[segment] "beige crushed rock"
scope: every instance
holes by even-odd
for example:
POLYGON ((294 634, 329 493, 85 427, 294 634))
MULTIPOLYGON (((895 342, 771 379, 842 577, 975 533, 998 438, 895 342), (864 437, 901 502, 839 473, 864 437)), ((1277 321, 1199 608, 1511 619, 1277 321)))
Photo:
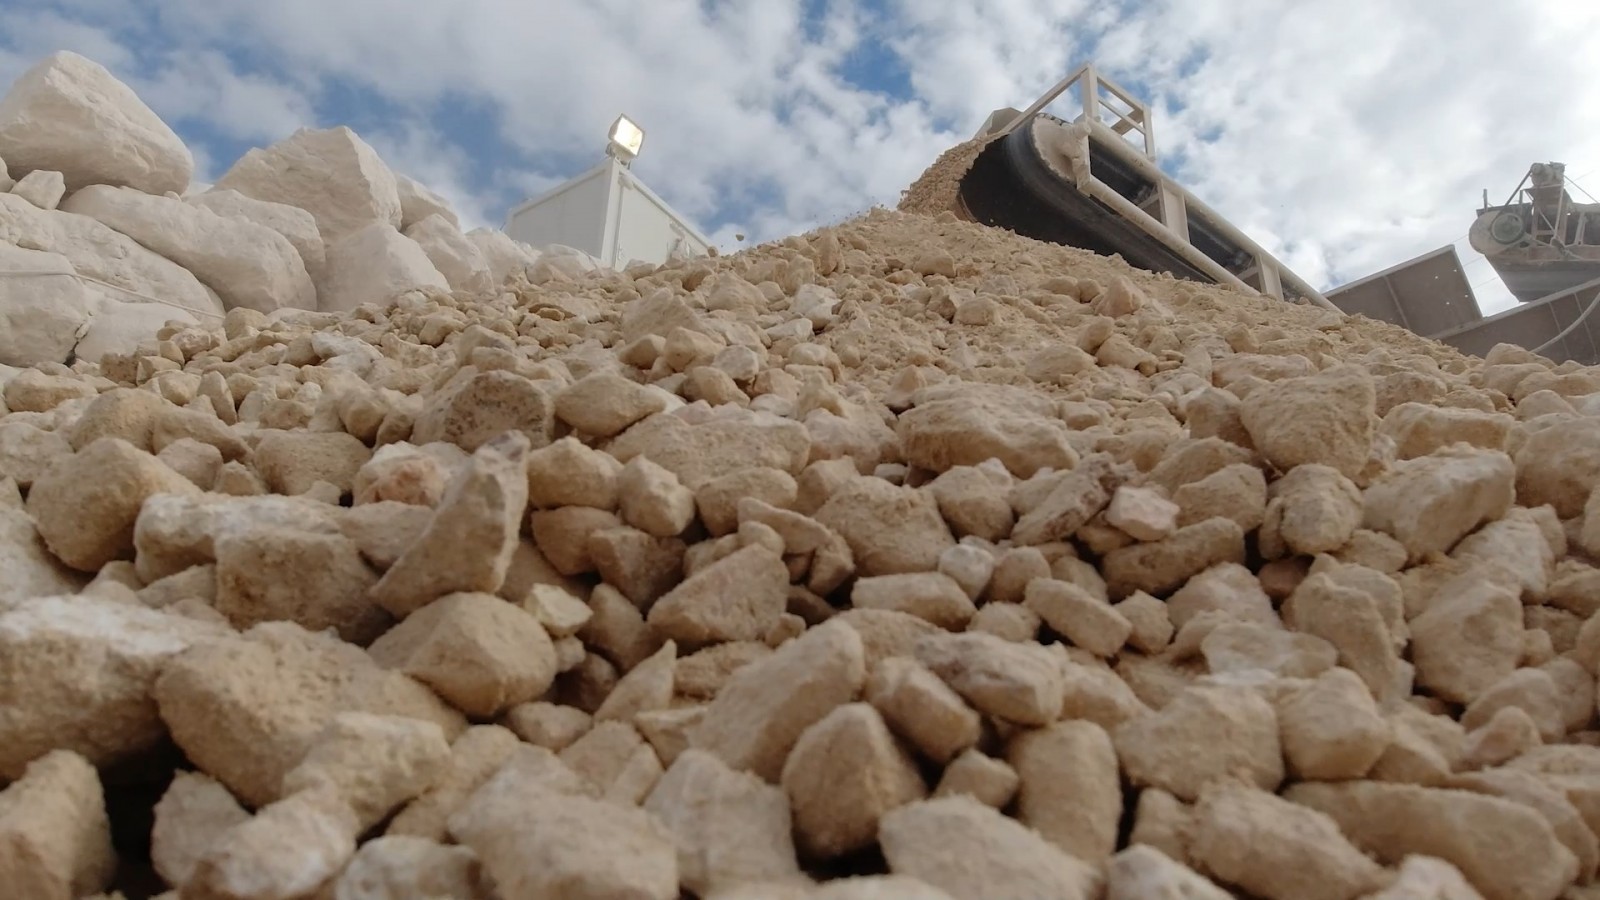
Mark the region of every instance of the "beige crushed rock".
MULTIPOLYGON (((1600 610, 1599 374, 1505 345, 1473 358, 1386 324, 1130 269, 1118 261, 963 222, 956 189, 983 141, 945 153, 901 205, 738 253, 608 271, 564 250, 533 258, 495 231, 458 242, 493 256, 492 278, 403 292, 347 312, 229 310, 218 327, 169 324, 100 358, 0 371, 0 776, 0 863, 44 881, 39 896, 146 895, 143 837, 165 886, 193 898, 900 897, 1314 898, 1579 900, 1593 894, 1600 820, 1600 610), (128 795, 171 780, 151 825, 128 795), (30 765, 59 768, 61 789, 30 790, 30 765), (129 858, 115 876, 102 852, 108 829, 129 858)), ((379 160, 326 160, 323 196, 388 194, 379 160)), ((455 247, 442 213, 428 245, 455 247)), ((439 206, 406 182, 407 207, 439 206)))
POLYGON ((118 863, 98 772, 86 759, 68 750, 54 750, 32 761, 20 776, 0 792, 0 874, 7 891, 19 897, 36 897, 42 900, 68 900, 105 889, 113 879, 118 863))

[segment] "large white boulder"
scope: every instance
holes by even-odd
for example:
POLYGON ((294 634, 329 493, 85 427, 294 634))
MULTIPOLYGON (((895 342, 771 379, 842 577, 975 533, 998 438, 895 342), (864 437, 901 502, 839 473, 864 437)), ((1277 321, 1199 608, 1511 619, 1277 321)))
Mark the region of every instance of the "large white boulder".
POLYGON ((146 194, 127 188, 98 185, 79 190, 62 205, 62 210, 93 218, 189 270, 218 294, 226 308, 244 307, 266 313, 281 307, 316 309, 317 293, 296 248, 278 231, 241 219, 226 217, 175 198, 146 194))
POLYGON ((400 173, 395 173, 402 210, 401 230, 406 230, 432 215, 440 215, 459 231, 459 219, 446 200, 418 182, 400 173))
POLYGON ((69 359, 83 329, 100 300, 100 295, 93 286, 76 277, 70 260, 61 254, 25 249, 0 241, 0 365, 31 366, 47 363, 64 363, 69 359))
POLYGON ((129 355, 138 350, 140 344, 153 341, 161 328, 169 322, 177 322, 187 325, 203 324, 194 316, 163 304, 119 301, 108 297, 95 310, 81 339, 76 346, 75 357, 99 364, 107 353, 129 355))
POLYGON ((0 192, 8 191, 14 186, 15 181, 9 174, 7 165, 3 157, 0 157, 0 192))
POLYGON ((120 300, 137 299, 161 301, 214 323, 219 321, 225 310, 218 296, 186 269, 148 249, 127 236, 91 218, 59 210, 47 211, 11 194, 0 194, 0 242, 57 253, 67 258, 77 273, 142 296, 133 298, 104 287, 101 292, 120 300))
POLYGON ((537 256, 529 253, 517 242, 501 231, 478 227, 465 235, 480 251, 488 262, 495 288, 502 287, 512 275, 525 273, 527 267, 537 261, 537 256))
POLYGON ((456 226, 441 215, 434 213, 404 230, 405 236, 416 242, 447 281, 452 290, 480 293, 496 289, 489 264, 477 246, 463 235, 456 226))
POLYGON ((154 194, 185 191, 194 170, 194 158, 178 136, 126 86, 102 66, 78 54, 64 51, 51 55, 23 74, 0 101, 0 153, 17 178, 39 168, 63 172, 69 192, 93 184, 123 185, 154 194))
POLYGON ((324 267, 326 257, 324 240, 311 213, 299 207, 252 198, 233 190, 211 189, 185 198, 186 202, 226 217, 241 219, 269 228, 284 236, 299 254, 306 269, 314 281, 319 278, 324 267))
POLYGON ((349 311, 364 303, 386 304, 399 294, 413 290, 450 290, 449 284, 419 245, 386 223, 373 223, 328 245, 326 276, 318 288, 322 311, 349 311))
POLYGON ((320 130, 302 129, 270 147, 252 149, 215 183, 215 188, 234 190, 256 199, 287 204, 305 209, 314 216, 323 240, 330 244, 373 223, 382 223, 398 229, 402 222, 402 209, 396 178, 374 149, 347 127, 320 130))

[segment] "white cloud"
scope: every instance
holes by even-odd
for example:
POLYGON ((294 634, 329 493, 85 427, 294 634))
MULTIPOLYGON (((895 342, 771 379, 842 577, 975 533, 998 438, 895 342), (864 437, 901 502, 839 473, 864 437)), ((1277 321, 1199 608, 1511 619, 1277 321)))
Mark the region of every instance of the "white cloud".
MULTIPOLYGON (((1485 186, 1498 202, 1532 161, 1562 160, 1579 176, 1600 167, 1600 85, 1586 71, 1600 49, 1600 8, 1590 0, 1462 0, 1449 4, 1379 0, 1284 4, 1281 0, 887 0, 830 0, 820 23, 804 21, 802 0, 460 0, 447 4, 402 0, 278 0, 262 3, 169 0, 136 16, 114 0, 68 0, 46 12, 9 13, 0 46, 0 78, 60 46, 86 52, 135 84, 164 116, 201 121, 232 139, 265 142, 327 114, 327 86, 347 83, 386 100, 394 119, 364 135, 395 165, 446 195, 471 222, 498 223, 505 207, 599 161, 605 127, 621 111, 642 122, 649 136, 635 172, 732 250, 737 231, 759 242, 887 204, 944 148, 969 136, 994 107, 1025 105, 1080 61, 1093 58, 1117 80, 1146 87, 1164 159, 1186 185, 1316 285, 1361 277, 1463 237, 1485 186), (892 97, 849 82, 842 71, 870 36, 883 40, 912 87, 913 97, 892 97), (495 135, 463 134, 430 113, 465 101, 492 112, 495 135)), ((1468 274, 1490 311, 1508 302, 1491 269, 1461 243, 1468 274)))

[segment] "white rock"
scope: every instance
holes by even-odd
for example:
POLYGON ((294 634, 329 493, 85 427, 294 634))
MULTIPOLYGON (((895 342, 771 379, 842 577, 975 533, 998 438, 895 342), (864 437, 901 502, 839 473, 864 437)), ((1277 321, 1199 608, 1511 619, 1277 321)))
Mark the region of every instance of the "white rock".
POLYGON ((240 219, 225 217, 210 210, 167 197, 144 194, 132 189, 98 185, 79 190, 63 205, 62 210, 91 217, 182 266, 217 293, 227 308, 243 307, 267 313, 282 307, 316 309, 317 294, 298 251, 285 237, 272 229, 240 219))
POLYGON ((15 184, 15 180, 10 177, 4 158, 0 158, 0 191, 9 191, 15 184))
POLYGON ((98 290, 74 276, 71 262, 60 254, 25 249, 0 241, 0 365, 32 366, 48 362, 64 363, 72 353, 79 334, 103 299, 98 290))
POLYGON ((202 317, 219 319, 225 309, 217 295, 181 266, 149 250, 132 239, 88 217, 60 211, 43 211, 22 198, 0 193, 0 242, 60 254, 67 258, 76 272, 124 290, 99 289, 120 299, 132 299, 122 291, 132 291, 202 317))
POLYGON ((450 220, 439 214, 432 214, 406 228, 404 234, 419 245, 453 290, 473 292, 488 292, 496 288, 489 263, 475 243, 466 238, 450 220))
POLYGON ((23 177, 10 188, 10 193, 25 199, 42 209, 49 210, 56 209, 65 193, 65 181, 63 175, 59 172, 41 169, 36 169, 23 177))
POLYGON ((373 223, 383 223, 397 229, 402 224, 402 208, 395 176, 374 150, 346 126, 323 130, 303 129, 268 148, 251 150, 215 183, 217 188, 235 190, 254 199, 283 203, 305 209, 314 215, 323 240, 330 244, 373 223))
POLYGON ((126 185, 153 194, 186 190, 194 168, 193 157, 178 136, 128 88, 103 67, 75 53, 64 51, 51 55, 20 76, 0 103, 0 154, 17 174, 44 168, 62 172, 70 191, 92 184, 126 185))
POLYGON ((108 353, 131 354, 143 343, 153 340, 157 332, 169 321, 181 322, 188 325, 216 324, 216 319, 209 316, 205 322, 193 315, 163 304, 139 302, 122 302, 112 298, 105 298, 97 307, 74 351, 77 358, 97 363, 108 353))
POLYGON ((419 245, 389 225, 381 222, 371 224, 328 245, 327 275, 319 286, 320 309, 326 312, 348 311, 364 303, 385 304, 402 292, 423 289, 449 290, 449 284, 419 245))
POLYGON ((522 246, 502 232, 487 228, 479 228, 466 233, 467 239, 477 246, 490 266, 492 278, 496 287, 503 286, 512 275, 521 273, 536 261, 536 257, 525 251, 522 246))
POLYGON ((437 214, 445 219, 452 228, 459 231, 459 218, 445 199, 413 179, 400 173, 394 173, 399 198, 401 205, 401 222, 399 226, 402 230, 408 230, 413 225, 437 214))
POLYGON ((307 211, 295 206, 252 198, 233 190, 213 189, 184 198, 187 202, 226 217, 241 219, 269 228, 284 236, 298 252, 307 271, 314 281, 320 277, 325 265, 325 244, 314 217, 307 211))

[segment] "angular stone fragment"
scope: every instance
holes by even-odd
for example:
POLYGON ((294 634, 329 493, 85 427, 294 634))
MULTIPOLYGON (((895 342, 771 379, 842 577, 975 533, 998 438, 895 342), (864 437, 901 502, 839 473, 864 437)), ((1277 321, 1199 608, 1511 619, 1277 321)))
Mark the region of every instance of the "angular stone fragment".
POLYGON ((840 487, 816 513, 815 520, 845 538, 852 553, 859 574, 868 577, 935 570, 941 553, 955 542, 931 494, 911 488, 898 487, 880 479, 860 477, 840 487))
POLYGON ((361 650, 325 635, 311 633, 291 623, 266 623, 238 636, 197 644, 169 660, 155 683, 153 694, 171 734, 188 758, 225 785, 246 804, 259 807, 279 797, 284 774, 300 761, 325 726, 339 711, 356 711, 418 718, 438 724, 452 738, 465 726, 462 717, 421 684, 401 674, 380 669, 361 650))
POLYGON ((1319 374, 1276 381, 1272 391, 1253 396, 1241 409, 1242 421, 1256 449, 1282 472, 1307 462, 1327 465, 1353 479, 1365 468, 1375 432, 1375 392, 1370 375, 1356 366, 1342 366, 1319 374))
POLYGON ((1499 768, 1486 771, 1459 775, 1451 778, 1450 787, 1501 797, 1525 804, 1537 811, 1549 822, 1557 837, 1579 860, 1579 882, 1591 883, 1600 863, 1600 841, 1588 825, 1577 807, 1557 785, 1548 784, 1534 773, 1507 768, 1499 768))
POLYGON ((918 405, 900 416, 897 429, 908 462, 939 473, 958 465, 974 465, 996 457, 1015 475, 1028 478, 1041 468, 1070 469, 1079 462, 1067 438, 1067 432, 1060 422, 1044 414, 1037 399, 1029 393, 996 390, 982 386, 973 386, 918 405))
POLYGON ((1577 859, 1557 838, 1548 822, 1531 808, 1509 800, 1460 791, 1366 781, 1338 783, 1303 783, 1291 786, 1283 797, 1329 815, 1355 845, 1385 862, 1397 863, 1410 854, 1433 856, 1454 864, 1488 900, 1553 900, 1577 876, 1577 859))
POLYGON ((976 612, 974 604, 960 585, 948 576, 934 571, 863 578, 856 581, 851 592, 851 605, 859 609, 891 610, 911 614, 949 631, 962 631, 976 612))
POLYGON ((651 462, 643 455, 630 461, 622 470, 619 480, 622 518, 630 524, 658 537, 670 537, 682 533, 694 519, 696 508, 693 492, 681 484, 673 473, 651 462))
POLYGON ((575 438, 569 437, 529 453, 527 464, 530 503, 534 508, 547 509, 571 505, 613 510, 617 507, 619 480, 623 466, 608 454, 587 447, 575 438))
POLYGON ((0 793, 0 881, 13 896, 51 900, 69 900, 108 888, 118 864, 98 774, 90 763, 70 751, 57 749, 32 761, 21 775, 0 793))
POLYGON ((1095 598, 1073 583, 1052 579, 1036 579, 1028 584, 1024 604, 1039 615, 1043 621, 1074 644, 1100 657, 1113 657, 1119 652, 1132 633, 1133 626, 1124 616, 1109 604, 1095 598))
POLYGON ((643 801, 663 773, 660 760, 635 728, 623 721, 600 722, 561 751, 559 759, 579 776, 587 780, 598 796, 609 801, 638 806, 643 801))
MULTIPOLYGON (((6 508, 0 503, 0 571, 6 572, 6 581, 0 584, 0 606, 28 598, 75 594, 80 590, 87 576, 69 569, 51 554, 22 505, 21 498, 16 498, 16 508, 6 508)), ((0 480, 0 489, 4 489, 4 482, 0 480)))
POLYGON ((220 535, 215 541, 216 565, 215 608, 241 630, 266 621, 293 620, 312 632, 333 627, 347 642, 369 644, 393 621, 366 596, 379 577, 365 563, 354 542, 342 536, 267 526, 220 535))
POLYGON ((334 900, 402 900, 406 898, 473 898, 487 894, 476 853, 465 847, 445 845, 429 839, 402 835, 377 837, 363 844, 339 876, 334 887, 334 900))
POLYGON ((1507 414, 1477 410, 1435 406, 1427 403, 1407 402, 1393 407, 1384 416, 1379 432, 1395 440, 1397 458, 1402 460, 1423 456, 1453 444, 1463 443, 1483 449, 1504 450, 1515 419, 1507 414))
POLYGON ((1470 574, 1452 581, 1429 608, 1411 621, 1411 651, 1418 684, 1444 699, 1467 704, 1516 669, 1522 653, 1522 607, 1514 591, 1470 574))
POLYGON ((886 815, 880 825, 879 840, 891 871, 937 885, 958 900, 1029 900, 1045 896, 1065 900, 1090 900, 1098 895, 1101 879, 1092 867, 1053 846, 1031 830, 969 797, 959 795, 909 804, 886 815))
POLYGON ((912 758, 895 740, 879 713, 869 704, 853 703, 840 706, 803 732, 787 758, 781 774, 781 782, 793 813, 795 834, 801 851, 811 858, 829 859, 869 847, 876 839, 880 818, 891 810, 923 798, 927 790, 912 758))
POLYGON ((310 895, 334 878, 355 853, 358 830, 356 816, 336 799, 313 792, 302 792, 263 807, 251 818, 220 834, 207 853, 197 862, 183 893, 201 897, 294 897, 310 895), (291 847, 297 852, 284 852, 291 847))
POLYGON ((343 712, 335 716, 313 742, 303 759, 283 777, 283 791, 287 796, 302 791, 321 791, 340 798, 355 814, 362 830, 372 827, 387 816, 389 812, 431 787, 445 770, 451 751, 442 730, 434 723, 410 718, 343 712))
POLYGON ((582 378, 559 393, 555 399, 555 413, 560 419, 581 432, 603 438, 619 434, 633 424, 666 408, 666 398, 646 386, 612 373, 596 372, 582 378))
POLYGON ((1287 552, 1302 555, 1314 555, 1339 549, 1346 544, 1362 521, 1362 494, 1355 484, 1339 472, 1327 466, 1309 464, 1296 467, 1271 486, 1262 535, 1263 553, 1274 558, 1287 552))
POLYGON ((678 849, 679 875, 685 888, 705 897, 720 887, 750 881, 789 882, 801 879, 793 843, 789 803, 783 791, 746 772, 735 771, 707 752, 690 749, 680 754, 646 799, 644 809, 658 818, 672 832, 678 849))
POLYGON ((526 437, 515 433, 492 440, 475 452, 470 462, 458 473, 423 533, 411 544, 371 591, 371 600, 401 618, 445 594, 457 592, 496 592, 503 584, 517 545, 528 488, 524 465, 529 447, 526 437))
POLYGON ((677 475, 681 483, 696 491, 710 481, 745 469, 776 468, 794 475, 802 471, 811 452, 811 438, 802 423, 764 413, 744 413, 720 416, 696 426, 679 416, 668 414, 651 416, 628 429, 608 445, 607 450, 624 463, 641 454, 677 475))
POLYGON ((267 148, 252 149, 219 179, 214 188, 236 191, 254 199, 290 205, 312 212, 323 240, 332 243, 370 223, 382 223, 397 229, 402 225, 402 208, 394 175, 373 149, 347 127, 322 130, 302 129, 267 148))
POLYGON ((417 243, 452 290, 476 293, 488 292, 496 287, 488 261, 476 245, 465 237, 456 226, 439 214, 431 214, 416 222, 404 225, 403 235, 417 243))
POLYGON ((95 571, 111 560, 133 558, 134 526, 145 500, 156 493, 199 494, 198 488, 151 455, 120 439, 103 439, 85 447, 76 454, 57 463, 35 482, 28 496, 28 511, 34 517, 39 533, 53 554, 68 566, 84 571, 95 571))
POLYGON ((936 499, 941 513, 957 536, 973 535, 988 540, 1001 540, 1011 533, 1015 516, 1010 504, 997 488, 996 478, 977 466, 959 466, 948 469, 926 486, 936 499))
POLYGON ((1218 516, 1234 520, 1247 533, 1263 524, 1269 489, 1261 469, 1246 462, 1226 466, 1200 479, 1182 485, 1175 490, 1173 498, 1180 508, 1178 527, 1184 528, 1218 516))
POLYGON ((659 599, 650 609, 648 620, 651 626, 667 637, 694 646, 715 642, 760 639, 785 610, 789 581, 788 571, 780 557, 765 547, 751 546, 742 549, 697 573, 659 599))
POLYGON ((1107 454, 1097 454, 1084 460, 1071 471, 1059 477, 1043 481, 1049 491, 1021 515, 1012 531, 1012 539, 1020 545, 1037 545, 1065 539, 1077 532, 1107 506, 1114 492, 1129 474, 1107 454))
POLYGON ((1385 885, 1385 871, 1345 839, 1334 820, 1315 810, 1283 800, 1264 791, 1232 786, 1205 792, 1196 808, 1196 827, 1191 851, 1198 864, 1220 879, 1268 900, 1352 900, 1385 885))
MULTIPOLYGON (((794 477, 782 470, 771 468, 753 468, 710 480, 697 489, 695 496, 696 506, 701 522, 712 535, 721 536, 734 531, 739 525, 738 507, 747 499, 758 500, 780 509, 797 508, 798 485, 794 477)), ((850 469, 850 478, 855 478, 854 466, 846 459, 845 463, 850 469)), ((819 500, 809 511, 813 512, 822 505, 819 500)))
POLYGON ((1050 652, 1035 644, 1015 644, 990 634, 969 633, 965 634, 933 634, 916 642, 914 649, 917 660, 930 669, 980 712, 1024 725, 1048 725, 1061 714, 1062 686, 1061 667, 1050 652))
POLYGON ((670 705, 674 690, 677 657, 675 643, 669 640, 657 652, 630 669, 612 690, 593 717, 596 722, 615 720, 630 722, 640 713, 664 709, 670 705))
POLYGON ((412 442, 419 444, 441 441, 455 444, 471 452, 508 431, 521 432, 529 441, 530 448, 542 448, 551 442, 554 424, 554 405, 549 391, 540 384, 513 372, 493 369, 463 378, 432 396, 417 418, 412 433, 412 442))
POLYGON ((877 709, 891 728, 934 762, 944 764, 977 743, 981 735, 981 719, 960 697, 931 671, 914 660, 906 657, 893 657, 881 661, 872 668, 865 690, 865 699, 877 709))
POLYGON ((1177 523, 1180 507, 1152 489, 1123 486, 1116 490, 1106 511, 1106 522, 1139 541, 1154 541, 1168 536, 1178 527, 1177 523))
POLYGON ((1363 527, 1391 535, 1403 543, 1413 560, 1449 550, 1459 539, 1487 520, 1498 518, 1508 510, 1513 502, 1515 470, 1510 457, 1499 451, 1451 447, 1425 456, 1392 464, 1384 475, 1365 491, 1363 527))
POLYGON ((228 630, 129 604, 84 595, 27 598, 0 608, 0 779, 19 779, 27 763, 55 749, 72 750, 96 765, 110 765, 158 745, 165 731, 148 694, 167 661, 195 644, 225 636, 228 630))
POLYGON ((1500 680, 1480 694, 1470 703, 1461 718, 1461 725, 1470 731, 1485 725, 1499 711, 1506 708, 1519 708, 1529 715, 1536 725, 1543 740, 1552 743, 1558 742, 1566 733, 1562 690, 1548 672, 1533 668, 1520 668, 1500 680))
POLYGON ((1521 505, 1531 508, 1550 504, 1563 519, 1582 514, 1584 504, 1600 477, 1600 422, 1586 416, 1563 419, 1531 434, 1515 452, 1516 480, 1516 498, 1521 505))
POLYGON ((1390 743, 1390 726, 1380 714, 1366 686, 1356 674, 1342 667, 1326 671, 1308 685, 1284 696, 1276 705, 1284 756, 1291 773, 1304 780, 1338 781, 1363 778, 1380 757, 1390 743))
POLYGON ((974 747, 961 753, 947 766, 934 794, 939 797, 965 794, 994 809, 1005 809, 1016 795, 1020 781, 1018 773, 1005 761, 986 756, 974 747))
POLYGON ((1113 734, 1116 750, 1125 772, 1135 785, 1159 787, 1183 799, 1193 801, 1208 784, 1234 778, 1273 791, 1285 777, 1278 723, 1272 706, 1256 692, 1246 687, 1193 687, 1183 691, 1161 710, 1120 725, 1113 734))
POLYGON ((1041 729, 1025 731, 1010 741, 1006 757, 1019 776, 1016 817, 1063 851, 1082 861, 1098 864, 1115 852, 1123 802, 1117 757, 1106 731, 1092 722, 1062 721, 1041 729))
POLYGON ((447 835, 446 821, 479 786, 491 778, 520 747, 517 734, 506 728, 494 725, 481 725, 467 728, 451 744, 449 758, 433 785, 398 813, 386 828, 386 834, 414 836, 443 841, 447 835))
POLYGON ((154 809, 154 824, 151 835, 151 858, 157 872, 170 885, 181 889, 190 880, 195 866, 210 850, 220 836, 235 826, 249 819, 250 815, 221 784, 202 773, 179 771, 154 809))
POLYGON ((604 897, 674 900, 678 895, 677 851, 673 836, 657 818, 642 810, 585 796, 583 782, 551 756, 538 765, 509 766, 479 789, 450 820, 450 834, 476 852, 500 893, 509 898, 604 897))
POLYGON ((734 768, 751 771, 770 782, 777 782, 788 753, 805 730, 837 707, 854 699, 866 679, 861 635, 843 621, 829 621, 784 644, 777 651, 740 669, 720 690, 690 734, 691 746, 708 751, 734 768))
POLYGON ((1399 657, 1399 645, 1403 644, 1390 629, 1390 620, 1400 617, 1399 603, 1392 603, 1386 613, 1382 597, 1330 572, 1315 572, 1298 586, 1284 606, 1284 617, 1295 629, 1324 639, 1338 650, 1340 664, 1360 675, 1376 698, 1387 699, 1401 690, 1405 663, 1399 657))
POLYGON ((1169 592, 1197 573, 1220 563, 1242 563, 1245 557, 1244 536, 1237 523, 1230 519, 1217 517, 1180 529, 1171 536, 1160 541, 1135 545, 1112 551, 1103 560, 1103 569, 1111 597, 1119 600, 1141 590, 1156 595, 1169 592))
POLYGON ((469 715, 488 718, 512 706, 533 699, 548 690, 556 675, 555 649, 547 633, 531 614, 497 597, 479 593, 455 593, 441 598, 416 611, 373 643, 369 651, 375 661, 386 668, 400 670, 433 688, 440 696, 469 715))
POLYGON ((1257 670, 1292 678, 1312 678, 1324 672, 1337 663, 1338 651, 1321 637, 1284 630, 1280 627, 1251 622, 1218 621, 1213 613, 1192 620, 1173 649, 1186 654, 1196 633, 1205 632, 1199 640, 1199 649, 1211 674, 1257 670))
POLYGON ((1231 895, 1184 865, 1150 846, 1136 843, 1114 857, 1108 867, 1106 900, 1230 900, 1231 895))

